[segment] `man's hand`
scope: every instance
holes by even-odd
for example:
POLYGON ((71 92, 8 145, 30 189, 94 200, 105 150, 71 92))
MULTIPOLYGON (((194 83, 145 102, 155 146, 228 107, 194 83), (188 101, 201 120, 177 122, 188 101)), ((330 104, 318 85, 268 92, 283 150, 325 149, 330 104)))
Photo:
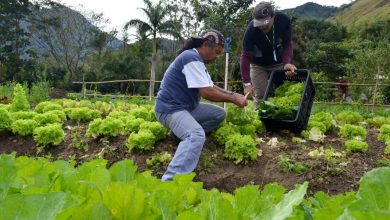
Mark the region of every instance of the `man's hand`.
POLYGON ((254 95, 254 90, 252 85, 246 85, 248 86, 244 86, 244 94, 249 94, 249 98, 250 97, 254 95))
POLYGON ((247 106, 248 102, 247 104, 247 96, 245 96, 241 94, 238 93, 234 93, 232 94, 233 98, 233 103, 242 108, 246 106, 247 106))
POLYGON ((296 75, 297 73, 295 72, 297 69, 295 65, 291 64, 285 64, 284 66, 284 70, 286 70, 286 75, 290 77, 296 75))

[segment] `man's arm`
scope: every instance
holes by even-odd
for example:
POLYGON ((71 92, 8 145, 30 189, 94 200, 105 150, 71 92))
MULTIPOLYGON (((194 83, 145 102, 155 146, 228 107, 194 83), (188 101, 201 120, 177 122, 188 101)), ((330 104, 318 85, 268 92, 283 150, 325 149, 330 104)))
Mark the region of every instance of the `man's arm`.
POLYGON ((215 86, 209 87, 199 88, 199 90, 201 97, 210 101, 223 102, 230 102, 235 104, 240 107, 244 107, 248 104, 247 103, 246 97, 241 94, 240 94, 225 90, 219 87, 214 85, 215 86))

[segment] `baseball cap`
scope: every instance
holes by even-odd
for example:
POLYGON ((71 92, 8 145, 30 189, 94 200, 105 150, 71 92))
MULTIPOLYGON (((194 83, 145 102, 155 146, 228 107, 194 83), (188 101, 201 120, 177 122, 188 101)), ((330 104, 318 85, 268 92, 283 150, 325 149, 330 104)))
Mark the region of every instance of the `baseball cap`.
POLYGON ((273 6, 268 2, 259 2, 261 3, 257 4, 253 12, 253 26, 256 27, 263 26, 269 24, 271 21, 271 17, 273 16, 274 12, 273 6))
POLYGON ((214 29, 210 29, 205 31, 200 34, 200 38, 208 40, 214 42, 216 44, 222 45, 223 46, 225 42, 224 36, 218 31, 214 29))

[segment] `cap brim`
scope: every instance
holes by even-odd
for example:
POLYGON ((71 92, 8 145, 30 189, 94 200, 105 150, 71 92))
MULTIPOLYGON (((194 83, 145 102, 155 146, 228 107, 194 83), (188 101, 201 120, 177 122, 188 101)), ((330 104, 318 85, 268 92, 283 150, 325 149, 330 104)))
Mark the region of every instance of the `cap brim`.
POLYGON ((255 27, 264 26, 268 25, 271 21, 271 17, 266 17, 268 18, 258 19, 253 19, 253 26, 255 27))

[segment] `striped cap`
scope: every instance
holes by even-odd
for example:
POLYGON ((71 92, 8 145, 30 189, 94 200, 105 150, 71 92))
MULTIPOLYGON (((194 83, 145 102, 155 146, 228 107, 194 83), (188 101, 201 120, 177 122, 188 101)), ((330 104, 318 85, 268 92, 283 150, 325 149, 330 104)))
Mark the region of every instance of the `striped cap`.
POLYGON ((200 35, 201 38, 206 39, 220 45, 224 45, 225 41, 225 40, 222 34, 218 31, 213 29, 208 29, 210 30, 207 30, 200 35))

